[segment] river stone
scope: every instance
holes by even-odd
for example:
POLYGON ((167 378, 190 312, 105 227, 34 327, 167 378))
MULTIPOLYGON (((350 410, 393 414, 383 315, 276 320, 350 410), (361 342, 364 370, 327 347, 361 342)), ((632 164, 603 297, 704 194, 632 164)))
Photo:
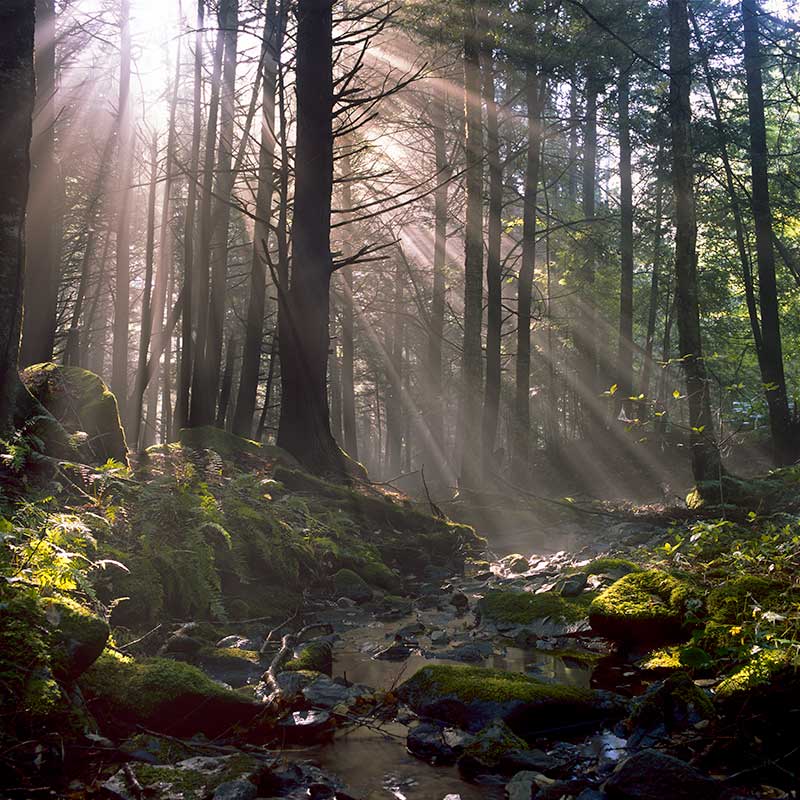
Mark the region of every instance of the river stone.
POLYGON ((278 723, 278 730, 286 742, 296 744, 307 744, 315 741, 331 732, 334 726, 330 712, 326 710, 313 709, 293 712, 278 723))
POLYGON ((466 747, 463 755, 459 761, 459 767, 467 776, 474 776, 482 774, 493 774, 501 771, 501 764, 503 757, 512 752, 524 750, 527 746, 526 742, 519 737, 501 720, 496 720, 480 731, 466 747))
POLYGON ((538 795, 540 789, 549 786, 555 782, 536 771, 522 771, 515 774, 506 785, 505 789, 507 800, 530 800, 538 795))
POLYGON ((369 687, 356 684, 349 687, 339 683, 324 675, 319 675, 308 685, 302 689, 303 695, 308 703, 315 707, 329 709, 339 705, 350 705, 360 698, 372 696, 373 692, 369 687))
POLYGON ((520 573, 527 572, 530 568, 529 560, 519 554, 513 554, 501 559, 500 563, 511 573, 519 574, 520 573))
POLYGON ((403 644, 397 642, 387 647, 379 650, 373 654, 372 658, 379 660, 393 661, 398 662, 407 660, 410 656, 412 652, 410 648, 403 644))
POLYGON ((588 583, 588 576, 584 573, 577 573, 572 575, 568 575, 564 580, 561 586, 560 591, 561 596, 570 598, 579 596, 584 590, 588 583))
POLYGON ((473 739, 467 733, 455 728, 451 728, 429 721, 424 721, 409 730, 407 738, 407 748, 414 756, 433 764, 454 764, 463 752, 465 746, 473 739))
POLYGON ((226 782, 219 785, 214 792, 212 800, 254 800, 258 794, 258 790, 256 786, 248 780, 240 779, 226 782))
POLYGON ((261 648, 261 643, 240 635, 230 635, 219 640, 216 644, 216 648, 224 648, 239 649, 253 651, 257 651, 261 648))
POLYGON ((351 570, 347 569, 342 569, 334 574, 333 579, 336 595, 340 597, 346 597, 358 603, 367 602, 371 600, 373 596, 373 592, 367 583, 358 574, 351 570))
POLYGON ((410 623, 398 629, 396 635, 404 639, 408 638, 412 638, 424 633, 426 629, 424 624, 418 621, 416 622, 410 623))
POLYGON ((623 762, 612 774, 603 788, 610 800, 663 800, 667 797, 671 800, 717 800, 721 790, 719 785, 688 764, 673 757, 654 750, 644 750, 623 762))

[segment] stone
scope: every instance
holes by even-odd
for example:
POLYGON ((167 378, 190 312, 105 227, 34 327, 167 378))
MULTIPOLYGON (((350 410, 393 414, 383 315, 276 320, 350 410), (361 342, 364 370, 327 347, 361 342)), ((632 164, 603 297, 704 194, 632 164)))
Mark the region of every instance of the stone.
POLYGON ((306 744, 317 741, 331 733, 334 727, 332 715, 328 710, 320 709, 293 711, 278 723, 278 731, 285 742, 295 744, 306 744))
POLYGON ((671 800, 717 800, 721 792, 721 787, 713 780, 705 776, 692 766, 678 759, 654 750, 644 750, 627 759, 612 774, 604 785, 604 791, 611 800, 663 800, 667 797, 671 800))
POLYGON ((127 446, 124 433, 120 420, 116 397, 98 375, 75 366, 63 366, 52 363, 43 363, 30 366, 21 373, 22 381, 28 390, 73 437, 79 456, 87 463, 103 465, 110 459, 127 465, 127 446))
POLYGON ((517 574, 526 572, 531 568, 528 559, 519 554, 513 554, 502 559, 500 563, 503 564, 510 573, 517 574))
POLYGON ((64 679, 75 679, 85 672, 97 659, 103 651, 109 636, 109 625, 88 609, 68 597, 55 596, 41 601, 45 619, 52 629, 54 650, 53 669, 55 676, 64 679))
POLYGON ((504 754, 501 760, 502 771, 509 774, 514 774, 521 771, 532 771, 542 773, 547 773, 560 768, 563 765, 561 761, 538 749, 520 749, 504 754))
POLYGON ((410 729, 407 738, 407 749, 415 756, 432 764, 454 764, 463 753, 465 747, 473 738, 457 728, 452 728, 429 721, 424 721, 410 729))
POLYGON ((457 590, 448 599, 449 604, 455 607, 461 613, 465 612, 469 607, 469 600, 466 594, 457 590))
POLYGON ((356 684, 348 687, 324 675, 318 675, 306 686, 302 689, 302 693, 308 703, 313 706, 319 708, 332 709, 337 706, 342 705, 349 706, 360 698, 371 697, 373 693, 369 687, 356 684))
POLYGON ((258 789, 251 781, 243 779, 228 781, 221 784, 215 789, 212 800, 254 800, 258 794, 258 789))
POLYGON ((431 643, 435 645, 443 645, 449 643, 451 639, 451 636, 448 631, 444 630, 438 630, 431 632, 430 637, 431 643))
POLYGON ((535 771, 521 771, 514 775, 506 785, 505 789, 507 800, 531 800, 537 796, 541 788, 545 788, 555 782, 535 771))
POLYGON ((415 637, 425 632, 426 629, 424 624, 418 621, 406 625, 397 630, 396 635, 403 639, 415 637))
POLYGON ((568 575, 564 580, 560 588, 560 592, 561 596, 570 598, 579 596, 584 590, 588 583, 588 576, 584 573, 577 573, 572 575, 568 575))
POLYGON ((342 597, 346 597, 358 603, 367 602, 371 600, 373 596, 372 590, 369 586, 358 574, 351 570, 347 569, 342 569, 334 574, 333 579, 336 595, 342 597))
POLYGON ((341 597, 335 602, 339 608, 348 609, 355 607, 357 605, 356 601, 355 601, 348 597, 341 597))
POLYGON ((496 720, 478 732, 469 744, 465 747, 463 755, 459 760, 459 769, 468 776, 500 772, 503 758, 512 752, 524 750, 527 746, 526 742, 515 734, 502 720, 496 720))
POLYGON ((260 648, 260 643, 246 637, 238 635, 230 635, 219 640, 216 644, 216 648, 226 648, 239 649, 253 651, 258 651, 260 648))
POLYGON ((331 676, 333 669, 333 650, 332 643, 326 639, 318 639, 298 646, 294 651, 293 658, 284 665, 285 671, 310 671, 319 672, 331 676))
POLYGON ((387 647, 379 650, 371 656, 376 660, 397 661, 404 661, 410 657, 412 650, 404 644, 397 642, 387 647))

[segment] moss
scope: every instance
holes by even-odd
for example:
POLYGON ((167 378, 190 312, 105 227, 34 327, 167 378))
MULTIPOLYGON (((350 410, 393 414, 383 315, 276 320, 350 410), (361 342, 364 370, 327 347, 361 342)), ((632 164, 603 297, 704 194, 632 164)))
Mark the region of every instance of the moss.
POLYGON ((224 458, 236 461, 243 456, 249 456, 291 467, 297 467, 299 462, 284 449, 270 445, 264 445, 213 426, 201 426, 201 427, 181 429, 179 433, 179 442, 184 447, 195 450, 211 449, 224 458))
POLYGON ((586 617, 590 603, 594 595, 590 593, 585 593, 574 599, 565 598, 554 592, 548 592, 537 594, 499 590, 491 590, 478 603, 478 609, 482 619, 498 622, 523 625, 548 617, 566 622, 577 622, 586 617))
POLYGON ((581 568, 581 571, 588 575, 593 575, 615 573, 627 574, 641 571, 641 567, 635 563, 627 559, 611 557, 602 557, 592 561, 581 568))
POLYGON ((733 624, 745 617, 751 617, 752 605, 769 606, 780 603, 785 597, 786 587, 776 581, 754 575, 743 575, 728 581, 714 588, 707 597, 707 606, 710 616, 715 622, 733 624))
POLYGON ((685 726, 703 719, 708 719, 714 716, 713 703, 707 694, 695 684, 686 672, 677 672, 669 677, 661 684, 656 684, 636 701, 629 722, 635 728, 648 728, 664 722, 685 726))
POLYGON ((512 752, 528 750, 528 746, 524 739, 518 736, 501 720, 496 720, 491 725, 479 732, 471 742, 466 746, 462 759, 459 763, 462 770, 473 771, 491 770, 497 767, 505 756, 512 752))
POLYGON ((320 672, 330 676, 332 672, 332 649, 330 643, 323 641, 309 643, 298 650, 294 658, 287 662, 283 668, 287 671, 296 671, 300 672, 309 671, 320 672))
POLYGON ((360 575, 349 569, 341 569, 336 572, 333 577, 334 590, 337 596, 343 596, 358 601, 369 600, 373 594, 368 585, 360 575))
POLYGON ((463 702, 478 701, 494 702, 519 701, 537 703, 585 702, 591 698, 591 692, 574 687, 545 683, 523 674, 477 667, 454 665, 430 665, 422 668, 404 684, 404 692, 408 695, 418 694, 442 697, 453 697, 463 702))
POLYGON ((43 600, 42 605, 46 618, 53 629, 53 640, 54 648, 53 669, 57 677, 66 678, 75 678, 84 672, 101 654, 109 637, 109 628, 107 623, 91 611, 70 598, 58 596, 43 600))
POLYGON ((756 690, 768 687, 776 681, 781 674, 792 668, 797 666, 797 659, 789 650, 781 649, 761 650, 751 657, 746 663, 725 679, 716 688, 715 693, 720 699, 727 700, 746 695, 756 690))
POLYGON ((688 603, 697 594, 693 586, 686 581, 672 576, 660 570, 650 570, 627 575, 602 592, 590 605, 589 617, 592 628, 599 634, 615 640, 640 640, 649 641, 681 635, 688 603))
POLYGON ((603 654, 597 653, 591 651, 572 648, 558 648, 558 649, 543 651, 547 654, 565 660, 571 661, 586 667, 590 667, 594 665, 604 657, 603 654))
POLYGON ((399 591, 402 587, 402 581, 399 576, 390 569, 384 564, 378 561, 366 561, 354 566, 354 570, 358 573, 363 580, 388 592, 395 593, 399 591))
POLYGON ((681 648, 676 646, 653 649, 642 659, 638 662, 637 666, 641 669, 649 671, 666 671, 679 670, 682 666, 680 656, 681 648))
POLYGON ((82 432, 87 434, 86 440, 78 444, 79 453, 88 462, 105 463, 108 459, 127 464, 127 446, 119 415, 116 398, 99 376, 78 367, 43 363, 30 366, 22 374, 22 381, 31 393, 58 421, 70 433, 82 432))

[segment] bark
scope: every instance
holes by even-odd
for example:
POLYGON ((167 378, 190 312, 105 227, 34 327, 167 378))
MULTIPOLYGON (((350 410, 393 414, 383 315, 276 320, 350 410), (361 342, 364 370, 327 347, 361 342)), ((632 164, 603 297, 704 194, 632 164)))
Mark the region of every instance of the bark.
POLYGON ((629 409, 631 405, 627 398, 634 394, 633 377, 633 284, 634 262, 633 221, 633 204, 629 108, 630 102, 630 71, 622 70, 620 76, 618 86, 618 97, 620 197, 620 240, 621 264, 619 330, 617 358, 617 382, 619 389, 616 396, 621 398, 621 406, 629 409))
POLYGON ((655 223, 651 280, 648 309, 644 362, 641 377, 641 390, 649 399, 653 359, 653 353, 660 287, 661 253, 663 245, 663 177, 662 173, 663 151, 663 145, 659 145, 658 153, 656 157, 655 192, 655 223))
POLYGON ((776 279, 768 173, 768 159, 762 77, 762 58, 760 50, 758 18, 761 12, 758 0, 743 0, 741 7, 744 32, 744 59, 746 76, 752 181, 751 206, 755 227, 758 270, 758 291, 762 344, 760 352, 761 376, 767 400, 774 461, 779 465, 792 463, 796 449, 789 410, 784 370, 780 326, 779 300, 776 279))
POLYGON ((283 37, 283 8, 276 9, 277 0, 268 0, 264 36, 261 136, 259 142, 258 186, 256 197, 256 218, 251 259, 250 285, 241 373, 232 431, 238 435, 248 437, 252 435, 263 344, 266 291, 266 248, 268 244, 275 168, 275 95, 277 84, 277 73, 283 37))
POLYGON ((333 146, 332 9, 329 0, 299 0, 296 40, 296 125, 295 196, 292 234, 293 256, 291 280, 288 292, 283 295, 280 323, 281 381, 282 389, 278 444, 292 454, 313 473, 344 477, 345 467, 341 451, 331 434, 327 393, 327 363, 329 343, 329 294, 333 266, 330 248, 330 225, 333 178, 333 146))
POLYGON ((112 362, 112 374, 111 387, 116 396, 121 420, 127 425, 128 374, 130 312, 130 218, 132 195, 134 135, 130 98, 131 60, 130 0, 120 0, 120 60, 119 83, 119 150, 118 154, 119 172, 119 199, 117 219, 112 362))
POLYGON ((233 384, 234 369, 238 351, 238 342, 235 337, 231 336, 228 340, 224 370, 220 387, 220 393, 215 423, 216 427, 221 428, 225 427, 233 384))
POLYGON ((544 103, 545 82, 539 77, 535 66, 529 64, 525 78, 525 93, 527 109, 527 151, 523 211, 522 255, 518 283, 517 314, 518 318, 515 391, 514 400, 514 419, 512 439, 512 469, 518 480, 524 480, 528 475, 530 467, 530 404, 531 336, 532 295, 536 256, 536 206, 540 171, 542 138, 541 114, 544 103))
POLYGON ((269 363, 267 377, 265 385, 265 397, 264 402, 256 431, 256 441, 260 442, 264 440, 264 435, 270 407, 274 377, 275 367, 278 355, 278 332, 276 328, 272 334, 269 356, 269 363))
POLYGON ((56 17, 54 0, 36 0, 35 61, 36 96, 33 121, 33 139, 31 145, 31 170, 26 232, 26 270, 24 296, 25 309, 20 357, 21 367, 52 360, 56 325, 56 311, 58 295, 63 206, 54 188, 61 185, 60 171, 55 150, 55 128, 57 113, 55 100, 56 86, 56 17))
POLYGON ((579 127, 577 123, 578 105, 577 74, 570 83, 569 107, 570 119, 568 141, 568 175, 567 198, 570 204, 575 204, 577 197, 579 171, 577 167, 578 155, 578 131, 579 127))
POLYGON ((33 62, 35 9, 33 0, 6 0, 0 7, 0 145, 0 173, 4 181, 4 188, 0 195, 0 434, 4 434, 13 428, 13 417, 19 385, 18 365, 22 312, 25 254, 25 223, 30 167, 29 151, 32 135, 32 119, 35 89, 34 66, 33 62))
MULTIPOLYGON (((403 430, 403 404, 402 397, 403 375, 403 342, 404 334, 403 315, 394 312, 391 316, 388 338, 387 388, 385 403, 385 412, 387 436, 386 441, 386 469, 389 477, 393 477, 400 473, 401 465, 403 430)), ((403 308, 403 297, 404 273, 399 258, 395 269, 393 307, 397 311, 403 308)))
MULTIPOLYGON (((328 380, 328 391, 331 425, 331 432, 337 442, 343 442, 342 413, 342 387, 340 362, 336 346, 333 346, 329 357, 328 368, 329 373, 328 380)), ((335 328, 332 332, 332 345, 337 339, 335 328)), ((332 313, 334 329, 337 313, 332 313)), ((334 307, 336 303, 334 294, 334 307)))
POLYGON ((500 154, 500 143, 498 117, 498 106, 495 96, 495 82, 492 48, 486 43, 483 52, 482 67, 484 100, 487 108, 487 135, 486 150, 489 178, 489 195, 486 274, 487 292, 486 377, 482 422, 483 448, 483 464, 485 468, 496 469, 494 454, 498 423, 501 379, 502 286, 501 243, 502 239, 503 175, 500 154))
POLYGON ((203 55, 202 50, 202 32, 204 24, 204 0, 198 0, 194 58, 193 117, 191 150, 188 180, 187 204, 184 228, 184 269, 183 280, 184 300, 181 321, 181 345, 174 427, 178 430, 188 425, 190 392, 194 354, 193 334, 195 322, 194 306, 195 288, 194 274, 197 268, 195 261, 195 220, 198 203, 199 160, 201 129, 203 55))
POLYGON ((481 120, 481 89, 478 28, 475 0, 468 0, 465 11, 464 28, 464 72, 466 132, 466 188, 467 202, 465 236, 465 253, 464 324, 462 378, 463 393, 458 440, 462 449, 461 456, 460 484, 466 488, 475 488, 480 485, 481 473, 480 399, 482 395, 482 318, 483 278, 482 274, 483 254, 482 188, 483 180, 483 138, 481 120))
POLYGON ((670 107, 676 235, 675 242, 676 311, 682 363, 687 386, 693 475, 696 482, 720 479, 722 468, 714 433, 705 363, 703 358, 697 292, 696 222, 693 179, 693 155, 691 137, 691 67, 687 0, 668 0, 669 20, 670 107))

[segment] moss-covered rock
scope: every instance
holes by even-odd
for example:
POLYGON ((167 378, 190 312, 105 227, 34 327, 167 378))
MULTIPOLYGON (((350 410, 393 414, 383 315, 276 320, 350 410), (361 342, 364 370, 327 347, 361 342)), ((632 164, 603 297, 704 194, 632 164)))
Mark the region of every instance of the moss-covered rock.
POLYGON ((499 771, 503 759, 515 752, 519 752, 528 749, 527 743, 513 732, 506 723, 501 720, 495 720, 491 724, 479 731, 467 745, 459 761, 459 768, 468 776, 499 771))
POLYGON ((499 718, 504 721, 517 733, 525 736, 535 731, 543 731, 554 725, 596 720, 605 713, 591 691, 561 685, 545 683, 523 674, 468 666, 431 665, 424 667, 398 688, 398 696, 420 715, 454 724, 471 731, 477 731, 499 718))
POLYGON ((754 575, 743 575, 732 579, 716 587, 709 592, 706 602, 709 614, 714 622, 732 624, 740 621, 743 617, 752 618, 752 607, 756 605, 771 607, 785 601, 787 588, 778 581, 754 575))
POLYGON ((273 445, 264 445, 252 440, 238 436, 223 429, 212 426, 201 426, 194 428, 184 428, 179 431, 179 442, 183 447, 194 450, 212 450, 224 458, 235 461, 243 456, 248 456, 282 465, 291 468, 296 468, 300 465, 293 456, 283 449, 273 445))
POLYGON ((620 578, 627 574, 635 572, 641 571, 641 567, 632 561, 622 558, 605 556, 596 559, 585 565, 581 568, 584 573, 588 575, 609 575, 620 578))
POLYGON ((251 727, 263 709, 260 705, 215 683, 200 670, 191 665, 162 658, 152 658, 138 661, 107 650, 84 674, 79 681, 91 709, 101 722, 113 730, 134 728, 139 725, 154 731, 174 735, 192 735, 199 732, 209 736, 218 736, 235 728, 251 727))
POLYGON ((688 602, 697 595, 693 586, 686 581, 672 576, 660 570, 648 570, 627 575, 614 583, 593 600, 589 609, 589 620, 593 630, 598 634, 614 640, 626 642, 655 642, 679 638, 683 634, 688 602))
POLYGON ((715 694, 721 700, 744 699, 756 692, 766 693, 772 688, 786 688, 788 683, 783 687, 778 687, 780 677, 791 676, 795 687, 800 683, 797 679, 797 657, 788 649, 772 649, 761 651, 755 654, 726 678, 716 687, 715 694))
POLYGON ((512 625, 528 625, 538 620, 549 619, 559 623, 576 623, 586 619, 593 594, 585 593, 576 598, 566 598, 555 592, 547 592, 536 594, 520 591, 492 590, 479 600, 477 607, 481 620, 512 625))
POLYGON ((295 650, 294 657, 283 666, 285 671, 312 671, 321 673, 331 676, 333 668, 333 655, 331 642, 323 640, 307 642, 295 650))
POLYGON ((75 679, 95 662, 105 648, 110 633, 108 624, 91 611, 70 598, 59 596, 42 600, 42 606, 47 620, 52 629, 53 665, 54 674, 61 679, 75 679))
POLYGON ((341 569, 334 574, 333 578, 334 590, 337 597, 345 597, 358 602, 365 602, 372 599, 372 591, 369 586, 360 575, 349 569, 341 569))
POLYGON ((80 457, 88 463, 103 464, 110 459, 122 463, 127 463, 127 446, 123 429, 120 421, 116 398, 99 376, 78 367, 57 365, 52 363, 41 363, 29 367, 22 372, 23 383, 30 392, 70 434, 76 434, 73 438, 80 457), (85 434, 82 438, 76 435, 85 434))

